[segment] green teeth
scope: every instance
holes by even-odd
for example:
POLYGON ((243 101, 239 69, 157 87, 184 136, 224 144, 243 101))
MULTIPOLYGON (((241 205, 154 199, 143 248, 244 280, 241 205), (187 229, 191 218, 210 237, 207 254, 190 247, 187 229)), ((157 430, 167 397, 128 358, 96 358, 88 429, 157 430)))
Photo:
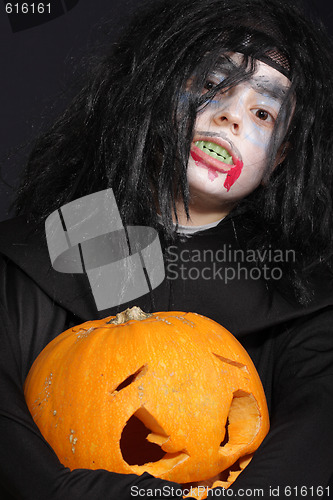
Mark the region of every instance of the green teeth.
POLYGON ((232 157, 225 148, 224 148, 220 146, 215 143, 207 141, 196 141, 195 144, 197 147, 210 156, 215 159, 217 159, 227 164, 232 165, 233 163, 232 157))

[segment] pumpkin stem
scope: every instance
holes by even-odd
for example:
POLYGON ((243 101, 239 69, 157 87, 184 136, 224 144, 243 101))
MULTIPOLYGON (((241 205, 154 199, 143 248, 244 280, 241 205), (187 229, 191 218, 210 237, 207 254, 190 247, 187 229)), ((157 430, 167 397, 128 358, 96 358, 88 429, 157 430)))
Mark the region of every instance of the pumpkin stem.
POLYGON ((140 321, 148 318, 153 316, 152 314, 143 312, 140 307, 134 306, 132 308, 128 308, 124 311, 122 312, 117 314, 114 318, 107 322, 107 324, 115 324, 117 325, 125 323, 131 320, 140 321))

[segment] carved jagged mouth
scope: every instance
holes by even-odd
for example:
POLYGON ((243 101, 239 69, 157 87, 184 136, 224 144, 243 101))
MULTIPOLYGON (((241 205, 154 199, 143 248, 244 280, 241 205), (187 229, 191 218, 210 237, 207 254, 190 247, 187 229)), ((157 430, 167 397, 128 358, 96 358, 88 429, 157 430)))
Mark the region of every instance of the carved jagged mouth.
POLYGON ((122 433, 120 444, 121 451, 124 461, 128 463, 134 473, 141 474, 146 471, 158 476, 165 474, 190 457, 185 449, 171 453, 163 450, 163 445, 169 440, 169 436, 165 433, 163 429, 151 414, 143 407, 139 408, 128 421, 125 426, 122 433))
POLYGON ((231 165, 233 164, 233 160, 231 155, 230 154, 225 148, 213 142, 207 141, 197 141, 196 140, 195 145, 197 147, 205 153, 213 158, 218 160, 226 164, 231 165))
MULTIPOLYGON (((168 442, 170 437, 151 413, 142 405, 129 419, 124 426, 121 436, 120 443, 120 448, 123 459, 131 468, 134 473, 141 474, 146 471, 158 476, 165 474, 178 465, 189 458, 189 454, 184 450, 167 451, 163 448, 170 449, 168 442)), ((148 372, 148 365, 146 364, 127 376, 110 394, 114 396, 134 384, 148 372)))

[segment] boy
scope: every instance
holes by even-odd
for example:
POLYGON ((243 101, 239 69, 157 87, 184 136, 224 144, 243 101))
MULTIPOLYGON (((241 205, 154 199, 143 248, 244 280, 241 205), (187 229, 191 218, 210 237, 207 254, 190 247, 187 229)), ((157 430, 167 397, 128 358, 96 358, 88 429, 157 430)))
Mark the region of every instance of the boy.
POLYGON ((328 492, 327 483, 332 472, 333 416, 332 247, 332 100, 333 88, 331 43, 323 31, 306 19, 296 8, 278 0, 185 0, 155 2, 135 19, 114 48, 97 67, 85 87, 48 133, 41 137, 31 155, 17 200, 18 219, 2 224, 0 306, 2 311, 1 438, 3 445, 1 480, 5 498, 131 499, 131 487, 156 488, 168 483, 148 476, 124 476, 104 471, 70 470, 63 467, 38 432, 24 404, 22 385, 34 358, 49 341, 71 325, 117 313, 134 302, 97 312, 86 280, 80 275, 63 275, 51 269, 42 230, 45 217, 69 201, 112 186, 124 224, 147 224, 159 230, 165 257, 166 278, 158 288, 134 301, 145 311, 173 310, 194 311, 216 320, 231 331, 250 353, 263 382, 271 417, 271 430, 253 459, 231 488, 236 491, 262 489, 262 498, 270 498, 272 490, 285 499, 302 487, 318 496, 328 492), (220 268, 216 269, 223 249, 224 255, 220 268))

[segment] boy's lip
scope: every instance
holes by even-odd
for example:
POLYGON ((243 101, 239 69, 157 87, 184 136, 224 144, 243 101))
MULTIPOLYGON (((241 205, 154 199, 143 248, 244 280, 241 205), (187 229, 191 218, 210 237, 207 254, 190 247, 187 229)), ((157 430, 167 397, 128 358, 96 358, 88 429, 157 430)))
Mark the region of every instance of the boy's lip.
POLYGON ((191 148, 191 155, 194 161, 202 163, 205 167, 223 173, 227 173, 233 168, 241 161, 240 157, 236 155, 231 144, 226 140, 215 136, 211 136, 195 135, 191 148), (207 154, 195 145, 196 141, 212 142, 226 149, 232 158, 233 164, 227 164, 217 159, 213 158, 207 154))

